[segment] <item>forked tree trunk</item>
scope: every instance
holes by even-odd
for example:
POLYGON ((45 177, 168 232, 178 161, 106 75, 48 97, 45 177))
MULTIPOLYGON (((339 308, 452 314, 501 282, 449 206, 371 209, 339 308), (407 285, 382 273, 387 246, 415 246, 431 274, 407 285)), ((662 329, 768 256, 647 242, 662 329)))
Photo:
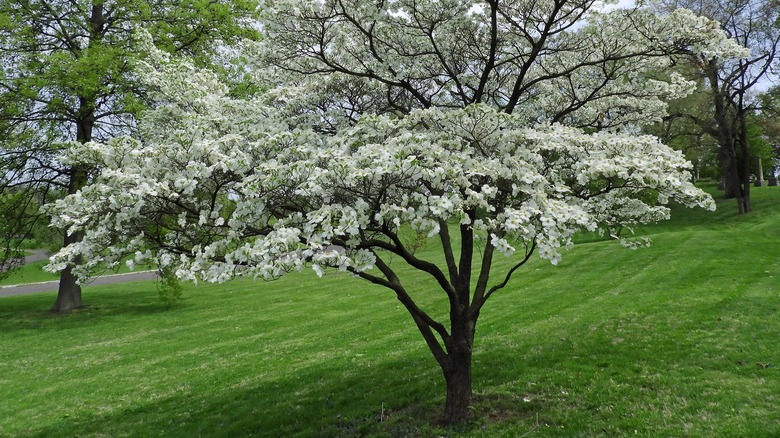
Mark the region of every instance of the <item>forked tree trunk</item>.
MULTIPOLYGON (((352 272, 369 281, 393 289, 398 299, 409 312, 433 356, 440 367, 446 384, 446 401, 442 420, 447 426, 465 422, 469 417, 472 398, 472 350, 476 327, 481 308, 493 290, 486 297, 485 292, 492 258, 493 246, 487 244, 483 257, 480 275, 473 296, 470 289, 474 243, 473 231, 470 226, 461 225, 461 247, 460 262, 456 264, 449 235, 449 230, 446 222, 441 221, 440 235, 450 275, 450 282, 446 279, 445 274, 433 264, 417 259, 404 248, 398 236, 391 232, 386 234, 399 246, 393 250, 404 255, 408 262, 419 269, 428 272, 436 278, 448 294, 450 302, 449 329, 420 309, 401 284, 400 280, 390 266, 377 256, 375 260, 376 267, 382 272, 385 278, 354 270, 352 272)), ((469 215, 473 220, 476 215, 476 210, 470 210, 469 215)))

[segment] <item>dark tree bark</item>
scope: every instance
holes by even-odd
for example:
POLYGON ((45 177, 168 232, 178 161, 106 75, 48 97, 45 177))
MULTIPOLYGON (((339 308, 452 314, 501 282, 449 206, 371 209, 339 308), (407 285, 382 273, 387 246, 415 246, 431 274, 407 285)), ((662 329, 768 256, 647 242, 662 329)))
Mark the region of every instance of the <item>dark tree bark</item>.
MULTIPOLYGON (((81 288, 72 272, 73 266, 67 266, 60 274, 60 278, 57 299, 50 312, 61 313, 82 307, 82 292, 81 288)), ((79 167, 71 169, 70 181, 68 189, 69 194, 75 193, 85 185, 87 181, 87 173, 86 169, 79 167)), ((78 232, 64 236, 64 246, 81 241, 84 233, 78 232)), ((81 260, 76 260, 77 264, 81 260)))
POLYGON ((738 131, 737 146, 737 160, 738 190, 737 196, 738 208, 740 214, 748 213, 752 211, 751 196, 750 165, 752 158, 749 150, 746 115, 741 111, 737 121, 739 127, 738 131))
POLYGON ((728 89, 719 77, 719 63, 718 59, 711 59, 704 68, 705 73, 710 86, 712 96, 714 120, 717 126, 716 135, 720 150, 720 157, 723 170, 724 184, 724 194, 726 198, 734 198, 737 202, 739 214, 751 212, 750 189, 750 153, 748 148, 747 127, 747 111, 742 103, 744 99, 744 90, 738 90, 735 96, 728 96, 728 89))
POLYGON ((472 395, 471 356, 471 352, 460 355, 453 356, 451 362, 450 367, 444 371, 444 375, 446 383, 446 398, 444 414, 444 422, 447 424, 456 424, 468 418, 472 395))
MULTIPOLYGON (((503 280, 488 288, 495 247, 488 241, 482 251, 477 281, 472 285, 472 271, 475 253, 474 232, 468 225, 460 225, 460 257, 456 257, 456 249, 451 241, 449 224, 441 220, 439 234, 444 252, 447 273, 435 264, 416 257, 395 233, 384 227, 379 229, 390 241, 368 239, 360 245, 366 248, 380 249, 402 257, 407 264, 433 277, 445 293, 449 301, 449 329, 434 319, 418 306, 403 285, 395 271, 375 252, 376 265, 383 275, 375 275, 346 268, 354 274, 373 283, 386 287, 394 291, 398 300, 407 309, 433 356, 441 368, 446 384, 446 395, 443 422, 449 425, 463 423, 470 415, 469 407, 472 401, 472 352, 477 322, 482 308, 493 293, 505 287, 515 271, 527 262, 536 249, 535 243, 525 246, 525 256, 506 272, 503 280)), ((477 216, 477 210, 472 210, 468 213, 474 220, 477 216)), ((336 244, 345 244, 337 240, 336 244)))
POLYGON ((466 326, 453 331, 452 347, 442 368, 443 373, 446 383, 446 399, 444 413, 444 423, 449 424, 455 424, 463 421, 469 417, 469 409, 472 399, 472 377, 471 373, 472 363, 472 352, 474 332, 469 327, 476 326, 476 318, 469 318, 461 323, 466 326))
MULTIPOLYGON (((57 298, 55 303, 50 312, 59 313, 66 312, 83 306, 82 300, 81 287, 77 282, 77 278, 72 273, 72 267, 68 266, 61 272, 57 298)), ((65 245, 79 241, 82 236, 69 236, 65 238, 65 245)))
MULTIPOLYGON (((73 266, 67 266, 60 274, 60 279, 57 298, 51 312, 60 313, 82 307, 82 289, 72 272, 73 266)), ((96 120, 95 112, 97 95, 78 96, 79 102, 76 125, 76 140, 81 143, 86 143, 93 140, 93 132, 96 120)), ((89 21, 89 37, 88 48, 99 43, 104 29, 104 0, 95 0, 92 5, 89 21)), ((81 166, 75 166, 70 169, 68 176, 68 194, 75 194, 88 183, 88 169, 81 166)), ((82 241, 83 233, 79 232, 68 235, 67 230, 63 243, 63 247, 82 241)), ((76 260, 77 264, 81 260, 76 260)))

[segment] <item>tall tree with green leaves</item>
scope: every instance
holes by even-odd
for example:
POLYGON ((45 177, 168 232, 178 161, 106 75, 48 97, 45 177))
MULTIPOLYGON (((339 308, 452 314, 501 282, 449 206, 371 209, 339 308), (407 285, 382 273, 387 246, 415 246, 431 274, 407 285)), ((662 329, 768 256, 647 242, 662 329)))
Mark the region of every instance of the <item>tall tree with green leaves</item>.
POLYGON ((770 88, 758 96, 759 108, 758 114, 755 117, 756 123, 760 129, 763 137, 768 145, 770 156, 765 166, 767 176, 772 177, 776 177, 777 170, 780 170, 780 84, 770 88))
POLYGON ((755 154, 751 152, 750 117, 757 109, 756 101, 753 97, 757 89, 766 81, 773 78, 777 80, 778 54, 780 47, 780 3, 776 0, 662 0, 658 5, 659 10, 669 11, 679 8, 686 8, 718 22, 725 33, 743 47, 750 49, 750 54, 742 59, 725 59, 703 55, 695 50, 691 52, 690 61, 696 68, 696 76, 705 82, 711 101, 712 109, 703 115, 692 113, 688 115, 701 129, 717 139, 727 198, 736 198, 740 214, 752 211, 750 193, 752 166, 755 154))
MULTIPOLYGON (((694 167, 693 175, 694 179, 707 178, 720 178, 721 172, 718 155, 718 143, 711 129, 704 129, 700 124, 703 114, 709 114, 712 110, 712 104, 708 88, 704 80, 700 78, 695 81, 696 87, 691 94, 682 98, 668 100, 668 115, 658 122, 644 128, 643 132, 657 136, 663 143, 683 152, 687 159, 691 161, 694 167)), ((681 60, 672 70, 686 77, 696 77, 697 67, 691 63, 681 60)), ((662 72, 660 76, 668 76, 668 72, 662 72)))
MULTIPOLYGON (((134 117, 143 106, 145 91, 132 72, 133 60, 144 55, 136 51, 132 36, 138 28, 147 28, 157 46, 171 53, 183 53, 208 65, 221 48, 238 38, 257 36, 249 19, 258 7, 255 0, 218 1, 214 0, 100 0, 84 1, 62 0, 20 0, 0 3, 0 193, 3 210, 14 212, 0 227, 4 256, 0 265, 6 265, 18 252, 14 250, 42 218, 34 207, 57 197, 76 192, 89 181, 94 168, 61 165, 55 157, 63 150, 74 144, 106 139, 132 130, 134 117)), ((57 300, 51 311, 61 312, 80 307, 82 303, 80 288, 69 267, 62 272, 57 300)), ((64 245, 72 244, 81 240, 81 234, 65 232, 64 245)))

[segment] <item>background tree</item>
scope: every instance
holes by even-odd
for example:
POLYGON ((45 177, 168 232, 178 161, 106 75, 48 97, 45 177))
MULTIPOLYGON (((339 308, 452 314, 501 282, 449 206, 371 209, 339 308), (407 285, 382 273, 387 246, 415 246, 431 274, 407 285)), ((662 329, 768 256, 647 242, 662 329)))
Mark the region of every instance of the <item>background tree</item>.
MULTIPOLYGON (((143 54, 135 52, 132 35, 136 28, 143 27, 149 30, 160 48, 189 55, 207 64, 223 42, 227 43, 241 36, 253 36, 254 32, 245 21, 250 13, 255 13, 256 3, 252 0, 226 2, 200 1, 93 0, 88 2, 24 0, 0 3, 0 62, 3 66, 0 83, 0 194, 13 193, 2 198, 4 211, 13 213, 0 232, 5 256, 0 262, 3 266, 13 257, 21 241, 29 237, 42 218, 30 205, 46 203, 65 193, 75 193, 91 178, 93 169, 79 165, 64 166, 56 160, 55 156, 74 144, 106 139, 132 130, 135 115, 143 107, 144 91, 131 72, 132 61, 143 54)), ((70 269, 62 270, 57 300, 52 310, 57 313, 82 306, 81 291, 70 269)), ((81 233, 72 233, 64 236, 64 245, 80 241, 81 233)))
POLYGON ((777 62, 777 53, 780 48, 780 8, 776 0, 740 0, 736 1, 706 0, 663 0, 659 5, 660 10, 672 10, 683 7, 690 9, 719 23, 724 32, 744 47, 750 49, 750 55, 741 59, 725 59, 691 51, 691 62, 697 67, 698 75, 706 81, 713 108, 705 117, 695 114, 688 115, 702 130, 718 140, 726 196, 736 198, 740 214, 751 211, 750 194, 751 177, 754 163, 750 145, 750 116, 756 109, 755 93, 762 82, 774 77, 772 68, 777 62))
MULTIPOLYGON (((694 165, 694 175, 696 179, 702 178, 721 179, 723 172, 721 160, 721 150, 717 135, 719 131, 707 122, 714 112, 709 85, 702 79, 697 82, 696 92, 683 98, 669 101, 669 115, 663 118, 662 122, 646 127, 643 131, 657 136, 665 143, 683 152, 694 165)), ((755 173, 756 178, 765 178, 758 175, 760 162, 766 163, 767 170, 771 169, 774 155, 771 145, 772 119, 772 108, 763 102, 765 94, 760 94, 752 105, 753 109, 746 117, 745 125, 746 129, 747 150, 751 159, 750 171, 755 173)))
POLYGON ((577 230, 608 230, 665 219, 670 198, 689 206, 713 207, 711 198, 693 186, 684 157, 650 137, 631 134, 638 122, 659 120, 665 113, 663 98, 684 96, 693 86, 678 74, 663 80, 653 76, 694 45, 703 52, 720 58, 742 53, 709 21, 680 10, 664 18, 638 10, 599 14, 591 2, 558 0, 525 2, 418 1, 374 2, 336 0, 279 2, 267 11, 259 63, 273 66, 258 73, 268 92, 250 99, 235 99, 214 75, 170 62, 162 54, 141 66, 161 104, 146 115, 137 137, 75 146, 62 160, 73 165, 86 162, 104 169, 95 182, 54 205, 55 223, 86 238, 59 251, 50 269, 61 269, 83 258, 74 273, 86 276, 97 263, 117 264, 127 253, 135 253, 134 264, 151 260, 185 280, 225 281, 239 274, 269 279, 309 266, 321 275, 327 267, 344 270, 392 291, 409 314, 442 371, 447 389, 444 418, 448 424, 466 419, 472 394, 471 373, 475 329, 485 304, 535 252, 556 264, 577 230), (431 292, 408 278, 409 267, 434 281, 440 306, 420 307, 418 297, 431 292), (423 259, 414 249, 429 239, 442 248, 439 258, 423 259), (509 258, 509 263, 493 264, 500 253, 509 258))
POLYGON ((759 104, 759 111, 756 117, 756 123, 761 130, 762 134, 771 150, 771 157, 765 166, 766 177, 775 177, 780 166, 780 86, 774 86, 758 96, 759 104))
MULTIPOLYGON (((712 113, 712 104, 708 88, 703 80, 699 79, 696 83, 696 88, 691 94, 682 98, 668 101, 668 115, 660 122, 644 127, 643 132, 657 136, 663 143, 683 152, 688 160, 694 164, 694 179, 711 178, 717 181, 723 173, 719 158, 719 150, 717 139, 711 135, 711 131, 704 131, 698 122, 702 120, 700 115, 712 113)), ((682 62, 673 68, 687 77, 696 77, 695 67, 686 62, 682 62)))

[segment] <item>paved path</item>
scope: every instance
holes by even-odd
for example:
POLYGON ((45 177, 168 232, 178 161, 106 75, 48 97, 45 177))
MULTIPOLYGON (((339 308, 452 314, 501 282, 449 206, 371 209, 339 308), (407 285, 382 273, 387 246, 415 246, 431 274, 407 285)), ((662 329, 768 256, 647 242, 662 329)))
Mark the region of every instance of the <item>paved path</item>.
MULTIPOLYGON (((58 281, 50 281, 40 283, 0 286, 0 297, 45 292, 57 291, 58 285, 58 281)), ((156 271, 144 271, 131 273, 110 275, 97 277, 85 286, 94 285, 104 285, 156 279, 157 275, 156 271)))
POLYGON ((48 259, 49 255, 50 254, 46 251, 42 250, 33 250, 31 255, 25 257, 24 263, 27 264, 39 261, 48 259))
MULTIPOLYGON (((46 282, 0 286, 0 297, 19 295, 43 292, 50 292, 57 291, 59 282, 57 281, 48 281, 46 282)), ((144 271, 138 272, 108 275, 97 277, 84 286, 116 284, 137 281, 152 280, 157 279, 157 275, 156 271, 144 271)), ((34 250, 31 255, 25 257, 25 264, 26 264, 48 259, 49 253, 43 250, 34 250)))

